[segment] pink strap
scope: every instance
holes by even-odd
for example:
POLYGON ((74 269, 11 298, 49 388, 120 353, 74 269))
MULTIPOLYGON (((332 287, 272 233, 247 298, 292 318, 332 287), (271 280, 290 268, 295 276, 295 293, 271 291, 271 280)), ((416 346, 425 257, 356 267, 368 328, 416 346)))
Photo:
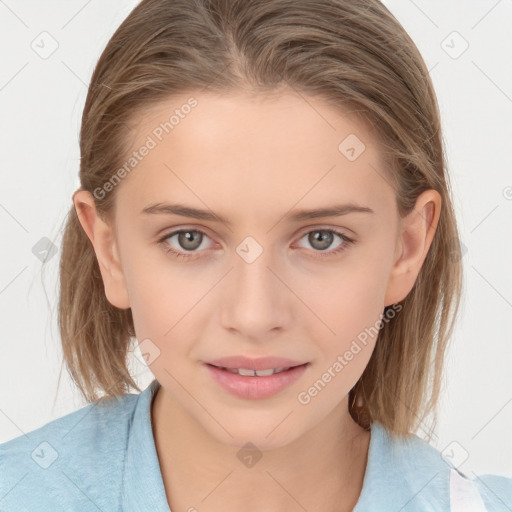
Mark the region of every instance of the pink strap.
POLYGON ((484 504, 476 484, 474 480, 461 476, 458 471, 452 468, 450 474, 450 512, 488 512, 484 504))

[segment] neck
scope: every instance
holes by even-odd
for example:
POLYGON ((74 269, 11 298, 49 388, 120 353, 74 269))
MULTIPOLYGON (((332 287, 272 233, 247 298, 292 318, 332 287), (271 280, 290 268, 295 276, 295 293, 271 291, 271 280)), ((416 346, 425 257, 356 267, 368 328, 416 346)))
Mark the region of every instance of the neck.
POLYGON ((166 393, 160 386, 153 400, 151 412, 154 438, 167 497, 171 510, 207 510, 211 512, 218 510, 244 510, 248 512, 260 510, 263 498, 266 511, 282 511, 300 507, 306 510, 349 511, 353 509, 361 492, 366 466, 370 434, 354 422, 349 413, 346 399, 327 417, 316 426, 289 444, 271 450, 257 451, 254 459, 255 452, 241 451, 240 446, 228 446, 214 438, 166 393))

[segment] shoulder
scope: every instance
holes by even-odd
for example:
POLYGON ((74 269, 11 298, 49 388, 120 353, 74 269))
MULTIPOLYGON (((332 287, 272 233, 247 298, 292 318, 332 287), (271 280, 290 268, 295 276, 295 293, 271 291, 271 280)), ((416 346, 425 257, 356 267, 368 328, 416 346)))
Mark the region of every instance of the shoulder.
POLYGON ((0 444, 0 505, 3 510, 76 510, 69 505, 78 506, 77 510, 113 509, 106 497, 119 496, 127 441, 133 414, 139 394, 125 394, 116 398, 98 401, 50 422, 35 430, 0 444))
POLYGON ((432 511, 441 512, 495 512, 512 510, 512 479, 504 476, 486 474, 470 476, 457 469, 449 459, 433 446, 416 435, 402 436, 394 436, 379 423, 375 423, 372 427, 372 434, 366 475, 361 496, 361 507, 354 510, 364 512, 379 503, 380 510, 400 510, 404 512, 432 511))
POLYGON ((451 512, 503 512, 512 510, 512 478, 504 476, 491 474, 482 474, 478 475, 472 472, 465 472, 454 465, 451 459, 433 446, 416 436, 409 440, 409 452, 410 468, 419 455, 428 457, 430 466, 436 475, 441 475, 444 481, 439 489, 445 494, 448 489, 447 509, 451 512))
POLYGON ((512 509, 512 478, 501 475, 491 474, 480 474, 482 475, 477 475, 472 479, 486 507, 489 512, 510 512, 512 509))

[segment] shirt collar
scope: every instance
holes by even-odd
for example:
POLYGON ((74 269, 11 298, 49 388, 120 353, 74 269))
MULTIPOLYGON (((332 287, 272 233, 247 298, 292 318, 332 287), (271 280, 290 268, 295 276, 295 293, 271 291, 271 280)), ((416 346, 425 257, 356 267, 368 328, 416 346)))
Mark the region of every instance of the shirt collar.
POLYGON ((449 502, 449 464, 443 460, 439 451, 417 436, 412 434, 403 437, 394 435, 379 422, 375 420, 371 426, 371 434, 366 471, 364 477, 362 490, 353 512, 361 512, 369 510, 398 510, 405 512, 421 510, 429 511, 444 512, 449 502))
POLYGON ((160 384, 155 378, 148 387, 140 393, 134 412, 128 440, 123 479, 122 510, 170 512, 154 440, 151 421, 151 403, 160 384))
MULTIPOLYGON (((424 441, 413 435, 402 438, 393 435, 375 420, 371 426, 371 432, 366 469, 361 493, 353 512, 361 512, 374 509, 377 503, 380 510, 391 510, 403 508, 403 512, 407 510, 417 510, 420 504, 428 504, 427 510, 444 510, 444 504, 449 500, 448 477, 449 467, 447 463, 442 462, 440 453, 424 441)), ((171 512, 168 504, 153 435, 151 420, 151 402, 161 384, 155 379, 139 396, 135 409, 129 435, 123 476, 122 509, 127 510, 171 512)))

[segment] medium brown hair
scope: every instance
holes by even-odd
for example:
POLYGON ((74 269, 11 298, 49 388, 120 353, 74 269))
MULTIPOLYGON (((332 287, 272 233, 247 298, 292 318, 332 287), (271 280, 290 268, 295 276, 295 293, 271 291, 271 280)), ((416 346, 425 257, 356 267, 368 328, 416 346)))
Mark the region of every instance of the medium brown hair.
MULTIPOLYGON (((411 434, 428 413, 435 411, 440 389, 444 355, 458 309, 462 287, 462 266, 458 232, 451 199, 437 101, 428 71, 414 42, 384 5, 376 0, 142 0, 113 34, 95 67, 83 111, 80 138, 80 188, 92 192, 103 186, 126 159, 131 131, 138 116, 174 95, 207 89, 227 94, 241 89, 271 95, 286 85, 297 92, 322 98, 345 113, 349 108, 368 123, 378 135, 401 217, 411 212, 420 193, 433 188, 441 195, 442 207, 436 232, 414 287, 400 304, 402 308, 393 320, 383 323, 369 363, 348 397, 351 416, 365 429, 376 419, 395 434, 411 434)), ((59 326, 66 366, 84 398, 90 402, 119 395, 139 388, 128 371, 127 354, 135 334, 131 309, 121 310, 108 303, 93 246, 81 226, 73 204, 66 220, 60 265, 59 326)), ((101 217, 111 216, 118 186, 94 202, 101 217)))

